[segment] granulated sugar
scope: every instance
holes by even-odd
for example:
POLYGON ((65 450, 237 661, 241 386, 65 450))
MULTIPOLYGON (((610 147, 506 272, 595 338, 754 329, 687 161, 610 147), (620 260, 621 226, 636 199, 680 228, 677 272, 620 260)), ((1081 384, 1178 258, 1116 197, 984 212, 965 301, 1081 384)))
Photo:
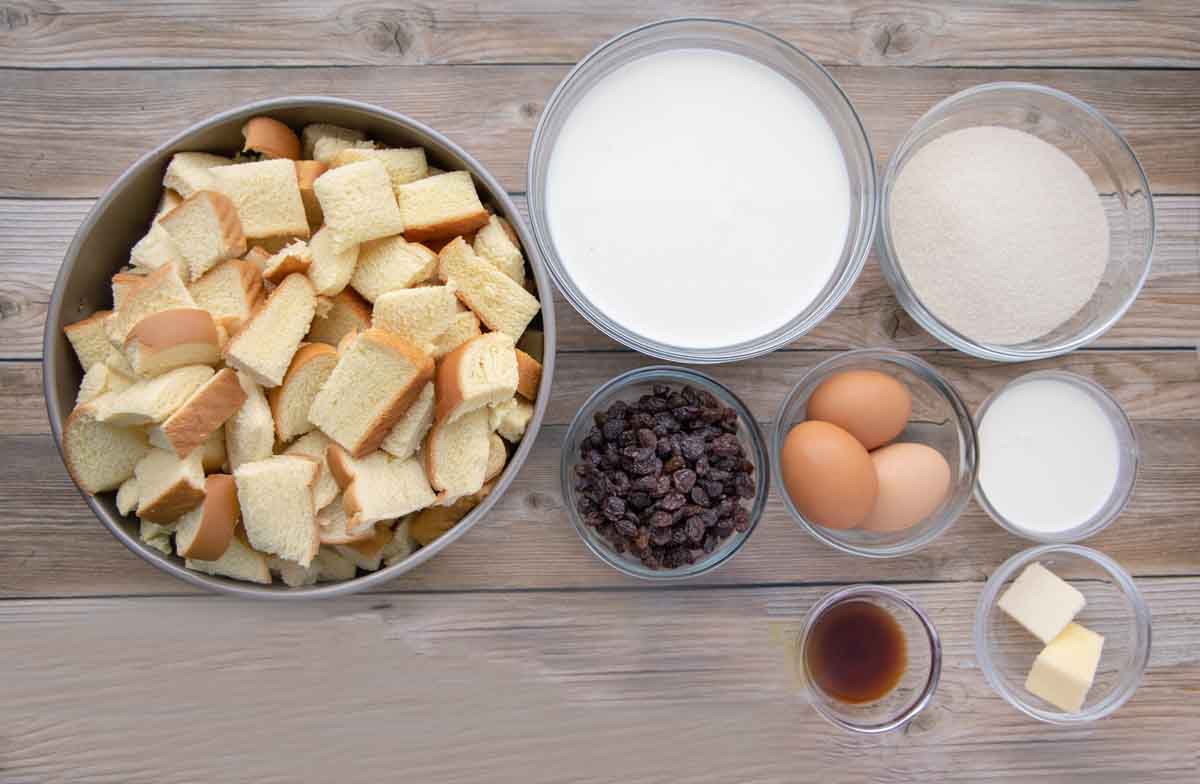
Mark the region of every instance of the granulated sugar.
POLYGON ((952 131, 919 150, 901 169, 892 194, 890 227, 899 263, 919 300, 936 316, 956 331, 978 342, 1011 346, 1045 335, 1071 318, 1093 295, 1103 275, 1109 252, 1109 229, 1103 206, 1090 178, 1065 152, 1033 135, 1007 128, 986 126, 952 131))

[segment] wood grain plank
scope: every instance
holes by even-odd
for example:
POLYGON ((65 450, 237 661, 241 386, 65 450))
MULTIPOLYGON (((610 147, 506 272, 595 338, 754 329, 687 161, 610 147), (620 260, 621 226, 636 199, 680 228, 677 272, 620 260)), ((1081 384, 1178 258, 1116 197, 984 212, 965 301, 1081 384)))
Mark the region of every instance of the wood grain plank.
MULTIPOLYGON (((0 71, 0 148, 5 149, 5 176, 0 181, 0 197, 95 196, 141 154, 197 120, 251 100, 290 94, 316 94, 351 97, 402 111, 447 133, 474 154, 512 191, 524 190, 528 145, 542 105, 567 70, 562 66, 401 67, 224 70, 0 71)), ((1061 88, 1096 106, 1124 133, 1146 168, 1154 193, 1200 194, 1200 70, 1083 70, 836 67, 833 72, 862 115, 880 166, 919 116, 945 96, 980 83, 1003 80, 1036 82, 1061 88)))
MULTIPOLYGON (((75 230, 93 204, 90 200, 53 200, 0 199, 0 223, 9 230, 0 234, 0 357, 28 359, 40 357, 45 312, 58 269, 75 230)), ((1157 241, 1150 279, 1130 311, 1093 346, 1111 348, 1195 346, 1200 339, 1200 197, 1160 197, 1155 201, 1158 223, 1157 241)), ((880 271, 874 251, 859 278, 839 307, 815 330, 792 344, 792 348, 829 349, 887 345, 906 350, 936 349, 942 346, 900 308, 880 271)), ((560 351, 612 350, 622 348, 590 325, 556 293, 556 313, 560 351)), ((526 210, 525 198, 515 199, 523 214, 526 210)))
POLYGON ((1017 713, 989 690, 974 657, 970 631, 979 584, 900 586, 927 609, 944 642, 943 674, 933 704, 905 730, 880 738, 851 737, 823 723, 799 695, 784 641, 827 588, 686 591, 654 590, 552 594, 460 594, 366 597, 282 607, 205 597, 1 602, 0 619, 11 632, 0 638, 0 698, 5 706, 6 730, 0 760, 5 782, 188 782, 226 779, 229 771, 263 784, 301 780, 378 781, 402 772, 414 781, 632 782, 778 782, 810 779, 833 782, 1026 782, 1041 774, 1057 782, 1195 781, 1200 722, 1193 709, 1200 669, 1200 586, 1195 581, 1143 580, 1139 583, 1155 617, 1155 642, 1146 678, 1131 701, 1107 720, 1078 729, 1044 726, 1017 713))
POLYGON ((228 0, 166 4, 149 1, 75 0, 65 7, 47 0, 10 0, 0 7, 0 66, 43 68, 202 66, 416 64, 443 63, 573 63, 606 38, 647 21, 678 16, 718 16, 757 24, 801 47, 823 63, 858 65, 937 65, 1196 66, 1200 61, 1200 18, 1195 4, 1186 0, 1011 2, 992 0, 967 4, 944 0, 884 4, 863 0, 840 2, 765 0, 664 0, 651 6, 626 0, 518 0, 497 5, 454 0, 425 4, 376 2, 268 1, 248 4, 228 0), (261 35, 263 27, 286 28, 288 35, 261 35))
MULTIPOLYGON (((0 453, 11 456, 0 468, 0 596, 98 595, 177 592, 188 590, 128 553, 96 521, 69 480, 47 432, 37 365, 3 362, 0 371, 0 429, 0 453)), ((1110 553, 1135 575, 1200 575, 1200 530, 1194 522, 1200 514, 1200 366, 1191 352, 1081 352, 1036 366, 1059 367, 1088 375, 1111 390, 1133 418, 1143 458, 1135 494, 1123 517, 1088 543, 1110 553)), ((566 424, 593 387, 608 377, 651 361, 630 353, 562 355, 552 405, 533 452, 511 489, 484 521, 435 560, 389 584, 385 590, 547 588, 632 585, 588 554, 571 529, 558 487, 561 444, 566 424)), ((1009 555, 1029 544, 995 526, 973 502, 951 531, 915 556, 876 563, 837 553, 804 535, 787 514, 776 490, 753 537, 732 562, 693 584, 721 585, 886 579, 981 580, 1009 555)), ((808 368, 831 353, 783 353, 710 371, 740 394, 760 421, 769 422, 790 385, 808 368)), ((990 364, 949 353, 925 354, 957 386, 972 411, 997 386, 1031 368, 990 364)))

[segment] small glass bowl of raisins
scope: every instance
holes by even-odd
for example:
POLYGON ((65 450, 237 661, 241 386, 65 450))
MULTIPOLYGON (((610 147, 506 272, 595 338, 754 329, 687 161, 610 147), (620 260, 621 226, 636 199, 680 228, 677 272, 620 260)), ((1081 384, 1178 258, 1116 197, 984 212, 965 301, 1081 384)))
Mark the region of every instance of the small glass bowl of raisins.
POLYGON ((768 496, 769 472, 765 438, 745 404, 727 388, 705 374, 675 366, 651 366, 623 373, 599 387, 579 410, 564 439, 561 472, 562 494, 573 525, 588 549, 605 563, 630 576, 658 581, 686 579, 708 571, 730 559, 743 545, 759 521, 768 496))

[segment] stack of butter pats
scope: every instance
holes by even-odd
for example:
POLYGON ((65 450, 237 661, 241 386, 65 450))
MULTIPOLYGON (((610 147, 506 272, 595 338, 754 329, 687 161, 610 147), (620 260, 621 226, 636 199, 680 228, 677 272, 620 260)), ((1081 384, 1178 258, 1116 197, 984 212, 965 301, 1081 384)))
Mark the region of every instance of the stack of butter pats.
POLYGON ((1024 686, 1031 693, 1068 713, 1080 713, 1093 682, 1100 659, 1104 637, 1073 621, 1086 604, 1083 594, 1036 561, 1029 565, 999 599, 998 607, 1046 645, 1035 659, 1024 686))
POLYGON ((88 493, 115 491, 119 512, 139 517, 141 539, 165 553, 179 555, 190 570, 269 584, 277 573, 290 586, 345 579, 402 560, 455 525, 485 496, 530 422, 541 375, 542 334, 529 326, 539 312, 516 233, 481 202, 468 171, 442 172, 427 164, 425 149, 389 149, 350 129, 320 123, 304 127, 300 136, 275 119, 258 116, 244 126, 245 147, 234 159, 195 151, 175 154, 166 170, 162 200, 145 236, 132 247, 129 264, 112 278, 113 306, 64 329, 86 373, 63 431, 64 458, 76 483, 88 493))

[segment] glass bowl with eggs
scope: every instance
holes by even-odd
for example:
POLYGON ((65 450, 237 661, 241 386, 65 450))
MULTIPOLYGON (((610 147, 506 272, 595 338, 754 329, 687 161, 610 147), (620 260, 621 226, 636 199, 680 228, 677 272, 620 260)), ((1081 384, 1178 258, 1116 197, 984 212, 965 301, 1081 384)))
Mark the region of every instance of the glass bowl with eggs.
POLYGON ((872 558, 897 557, 915 552, 949 529, 968 504, 977 474, 978 444, 973 421, 959 394, 932 366, 911 354, 885 349, 861 349, 840 354, 814 367, 798 382, 780 406, 772 438, 772 468, 786 508, 801 527, 817 539, 841 551, 872 558))

